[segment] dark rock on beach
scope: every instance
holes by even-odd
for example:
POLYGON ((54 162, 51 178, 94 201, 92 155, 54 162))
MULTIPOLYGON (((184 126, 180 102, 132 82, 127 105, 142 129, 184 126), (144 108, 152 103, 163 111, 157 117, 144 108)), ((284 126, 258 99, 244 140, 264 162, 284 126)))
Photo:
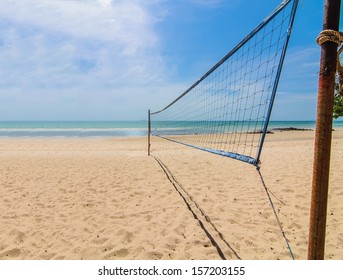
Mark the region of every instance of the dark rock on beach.
MULTIPOLYGON (((264 132, 261 130, 256 130, 254 131, 246 133, 248 134, 261 134, 264 132)), ((268 130, 266 133, 267 134, 274 134, 274 132, 268 130)))
POLYGON ((313 129, 299 128, 291 127, 287 127, 285 128, 274 128, 271 130, 276 131, 282 131, 280 132, 285 131, 313 131, 313 129))

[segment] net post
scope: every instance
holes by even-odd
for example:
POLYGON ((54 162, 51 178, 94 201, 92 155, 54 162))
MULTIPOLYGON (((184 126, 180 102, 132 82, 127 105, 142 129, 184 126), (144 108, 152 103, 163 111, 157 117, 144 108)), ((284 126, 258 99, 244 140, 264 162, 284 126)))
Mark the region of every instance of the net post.
POLYGON ((278 86, 281 75, 283 64, 285 59, 286 53, 290 38, 294 21, 297 8, 299 0, 294 0, 292 10, 290 23, 288 28, 286 41, 282 51, 278 68, 274 84, 272 91, 271 98, 269 105, 268 111, 267 112, 266 119, 262 132, 262 134, 259 147, 256 158, 256 161, 259 165, 260 161, 260 158, 261 154, 269 123, 273 106, 275 99, 278 86))
POLYGON ((151 138, 151 127, 150 108, 148 111, 148 156, 150 156, 150 151, 151 141, 150 136, 151 138))
MULTIPOLYGON (((321 50, 320 71, 319 75, 318 98, 316 128, 314 152, 311 205, 309 234, 308 251, 308 259, 313 260, 323 260, 324 258, 328 194, 329 182, 330 157, 331 149, 333 115, 334 93, 335 79, 337 56, 337 44, 329 41, 322 44, 321 50)), ((323 30, 330 29, 338 31, 339 26, 340 10, 341 0, 325 0, 323 26, 323 30)))

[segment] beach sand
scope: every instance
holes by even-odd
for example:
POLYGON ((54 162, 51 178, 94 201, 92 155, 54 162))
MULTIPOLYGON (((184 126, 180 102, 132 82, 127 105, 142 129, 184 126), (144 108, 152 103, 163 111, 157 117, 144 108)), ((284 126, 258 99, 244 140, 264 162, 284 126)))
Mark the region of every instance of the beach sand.
MULTIPOLYGON (((285 242, 256 168, 246 163, 208 153, 153 137, 152 142, 152 157, 147 156, 146 138, 114 139, 103 138, 73 139, 69 138, 51 139, 0 139, 0 259, 178 259, 291 259, 290 253, 285 242)), ((261 172, 269 190, 281 223, 296 259, 306 259, 311 191, 314 131, 288 131, 268 134, 261 159, 261 172)), ((343 169, 343 130, 333 132, 326 247, 325 259, 343 259, 343 193, 341 176, 343 169)))

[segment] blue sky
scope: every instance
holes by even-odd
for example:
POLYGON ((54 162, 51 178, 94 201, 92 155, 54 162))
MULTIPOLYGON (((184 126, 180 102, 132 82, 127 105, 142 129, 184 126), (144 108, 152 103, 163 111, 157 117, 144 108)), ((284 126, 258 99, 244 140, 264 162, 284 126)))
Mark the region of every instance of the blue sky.
MULTIPOLYGON (((145 120, 148 108, 159 109, 174 99, 192 84, 232 48, 281 2, 281 0, 260 1, 230 0, 148 0, 0 0, 0 120, 145 120)), ((322 28, 323 0, 301 0, 297 14, 272 117, 275 120, 315 120, 320 47, 316 44, 315 39, 322 28)))

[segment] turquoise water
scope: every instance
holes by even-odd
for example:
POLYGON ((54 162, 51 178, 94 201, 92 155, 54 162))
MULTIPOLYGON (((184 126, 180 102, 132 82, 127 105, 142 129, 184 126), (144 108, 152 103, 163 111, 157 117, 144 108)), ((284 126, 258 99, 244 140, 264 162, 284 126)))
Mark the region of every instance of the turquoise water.
POLYGON ((8 122, 0 122, 0 137, 134 137, 147 135, 147 121, 10 121, 8 122))
MULTIPOLYGON (((10 121, 8 122, 0 122, 0 137, 134 137, 147 135, 147 121, 10 121)), ((292 127, 299 128, 315 128, 315 121, 271 121, 267 129, 292 127)), ((171 130, 173 129, 188 128, 198 126, 200 122, 158 122, 157 125, 163 129, 164 126, 171 130)), ((334 128, 343 128, 343 121, 334 121, 334 128)))

